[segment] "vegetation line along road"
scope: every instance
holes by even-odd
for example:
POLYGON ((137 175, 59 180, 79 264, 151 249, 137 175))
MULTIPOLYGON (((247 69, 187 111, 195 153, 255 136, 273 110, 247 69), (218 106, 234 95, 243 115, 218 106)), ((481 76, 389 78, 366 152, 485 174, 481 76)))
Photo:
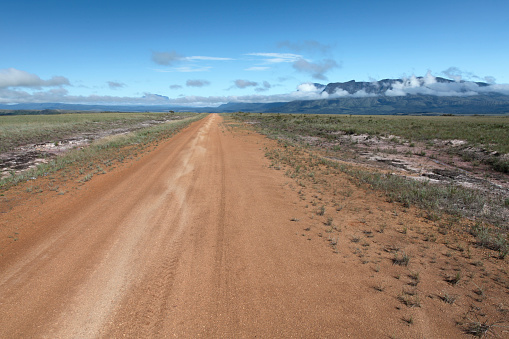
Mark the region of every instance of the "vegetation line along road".
MULTIPOLYGON (((145 113, 107 113, 87 114, 67 114, 47 116, 36 115, 32 116, 15 116, 0 117, 0 133, 1 139, 0 150, 9 151, 22 147, 20 154, 35 153, 34 157, 46 157, 46 161, 33 169, 21 171, 8 167, 9 155, 2 158, 5 173, 10 173, 0 180, 0 187, 5 188, 15 184, 60 170, 70 171, 72 167, 75 173, 60 173, 69 177, 80 176, 79 180, 86 181, 90 180, 94 174, 102 174, 117 162, 121 162, 125 159, 134 157, 143 152, 152 144, 170 137, 194 121, 203 118, 207 114, 181 113, 177 114, 145 113), (63 155, 55 157, 51 148, 49 152, 39 151, 37 144, 49 143, 51 147, 53 143, 57 149, 61 144, 66 150, 70 140, 84 140, 85 142, 66 151, 63 155), (26 144, 36 144, 28 148, 26 144)), ((10 158, 16 158, 14 153, 10 158)), ((23 168, 23 164, 17 166, 23 168)))
POLYGON ((467 217, 475 224, 466 227, 466 231, 476 235, 479 244, 497 251, 504 258, 509 252, 509 242, 507 238, 509 230, 509 132, 509 117, 456 117, 452 116, 424 117, 364 116, 295 115, 287 114, 253 114, 237 113, 232 115, 234 119, 248 123, 259 131, 279 141, 283 147, 267 154, 275 164, 281 163, 291 167, 287 174, 294 178, 315 174, 294 152, 309 154, 312 163, 339 170, 347 174, 357 183, 382 192, 390 199, 408 207, 412 205, 424 209, 431 220, 440 220, 444 214, 457 218, 467 217), (402 158, 416 157, 425 158, 427 153, 431 161, 445 155, 452 165, 457 159, 466 162, 465 167, 473 170, 477 167, 484 177, 491 175, 482 164, 496 171, 491 174, 505 184, 505 188, 494 190, 492 186, 484 189, 471 185, 463 186, 450 180, 431 185, 429 180, 410 179, 380 170, 366 169, 358 154, 368 153, 372 160, 378 154, 398 155, 402 158), (437 141, 448 141, 449 146, 438 150, 433 148, 437 141), (361 148, 360 139, 372 144, 370 148, 361 148), (454 142, 459 142, 461 147, 453 147, 454 142), (386 143, 379 142, 380 138, 385 138, 386 143))

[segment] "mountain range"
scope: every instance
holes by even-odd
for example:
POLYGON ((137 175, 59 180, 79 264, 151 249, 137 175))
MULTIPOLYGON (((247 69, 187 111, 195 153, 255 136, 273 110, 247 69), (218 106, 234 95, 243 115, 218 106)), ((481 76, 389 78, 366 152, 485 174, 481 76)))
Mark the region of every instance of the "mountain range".
POLYGON ((215 107, 181 107, 166 105, 149 106, 103 105, 90 105, 51 103, 29 103, 13 105, 0 105, 0 110, 17 111, 43 111, 47 113, 57 113, 63 110, 70 111, 169 111, 226 112, 295 113, 334 114, 505 114, 509 113, 509 85, 496 86, 483 82, 456 81, 438 77, 413 77, 408 79, 386 79, 369 82, 358 82, 354 80, 346 82, 336 82, 325 85, 316 83, 307 85, 307 91, 311 91, 308 97, 320 99, 308 100, 298 100, 287 102, 255 103, 232 102, 215 107))

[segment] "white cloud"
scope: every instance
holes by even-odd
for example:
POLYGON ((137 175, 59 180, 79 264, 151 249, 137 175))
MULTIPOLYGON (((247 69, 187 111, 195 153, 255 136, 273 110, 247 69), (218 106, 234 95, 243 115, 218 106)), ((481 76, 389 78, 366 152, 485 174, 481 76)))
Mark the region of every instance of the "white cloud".
POLYGON ((249 53, 245 55, 264 57, 264 61, 268 63, 291 63, 296 61, 299 59, 303 58, 303 56, 297 54, 287 53, 249 53))
POLYGON ((186 61, 190 62, 195 61, 223 61, 236 60, 232 58, 216 57, 198 55, 186 57, 174 51, 170 52, 152 52, 152 61, 159 65, 168 66, 172 66, 177 63, 186 61))
POLYGON ((251 81, 247 80, 238 79, 234 81, 235 88, 236 87, 242 89, 249 87, 254 87, 258 85, 258 83, 256 82, 251 81))
POLYGON ((113 90, 120 88, 122 88, 126 86, 124 83, 109 81, 107 83, 110 89, 115 89, 113 90))
POLYGON ((191 87, 201 87, 205 86, 210 85, 210 82, 206 80, 195 79, 193 80, 187 80, 186 82, 186 86, 191 87))
POLYGON ((304 84, 300 84, 297 88, 298 91, 303 92, 316 92, 320 89, 316 87, 315 84, 311 83, 302 83, 304 84))
POLYGON ((462 80, 462 72, 459 68, 455 67, 449 67, 449 68, 441 72, 443 74, 449 78, 454 80, 458 82, 462 80))
MULTIPOLYGON (((400 96, 420 94, 424 95, 447 96, 469 96, 484 93, 494 92, 504 94, 509 94, 509 85, 498 85, 480 86, 476 83, 471 81, 466 81, 460 80, 452 82, 438 82, 429 70, 425 77, 419 78, 414 75, 410 77, 402 79, 402 81, 397 82, 384 94, 390 96, 400 96)), ((449 74, 455 74, 451 69, 449 74)))
MULTIPOLYGON (((66 89, 57 89, 33 93, 29 93, 24 91, 17 91, 6 89, 0 89, 0 103, 43 103, 47 102, 93 104, 110 104, 147 105, 156 104, 202 106, 214 106, 229 102, 249 102, 253 103, 258 102, 262 103, 277 102, 282 102, 296 100, 309 100, 323 98, 327 98, 327 93, 323 94, 318 91, 312 92, 295 91, 287 94, 263 95, 227 96, 183 96, 176 98, 169 98, 158 94, 146 93, 140 97, 122 97, 93 95, 87 96, 79 96, 69 95, 66 89)), ((242 80, 246 82, 239 82, 240 85, 255 86, 252 81, 242 80)), ((265 81, 260 88, 267 88, 272 85, 265 81)))
POLYGON ((183 59, 183 56, 174 51, 170 51, 172 52, 152 52, 152 60, 157 64, 166 66, 170 66, 183 59))
MULTIPOLYGON (((261 94, 237 96, 183 96, 176 98, 169 98, 162 95, 151 93, 146 93, 140 96, 129 97, 92 95, 86 96, 69 94, 67 89, 60 87, 39 90, 35 87, 28 86, 26 81, 21 85, 17 82, 9 81, 6 88, 6 78, 2 78, 4 86, 0 88, 0 103, 68 103, 149 105, 153 104, 168 105, 213 106, 229 102, 263 103, 276 102, 286 102, 296 100, 305 100, 326 99, 346 97, 357 97, 374 96, 375 94, 362 91, 351 94, 344 90, 339 90, 331 94, 323 91, 323 85, 308 83, 300 84, 295 91, 288 93, 265 95, 261 94)), ((402 96, 412 94, 419 94, 445 96, 466 96, 494 92, 509 95, 509 84, 495 84, 487 86, 480 86, 473 82, 441 82, 429 72, 422 79, 415 76, 407 77, 397 82, 385 94, 389 96, 402 96)), ((260 82, 239 79, 234 82, 237 88, 245 88, 254 87, 255 91, 262 92, 273 87, 268 81, 260 82)), ((188 85, 205 85, 206 80, 190 80, 188 85)), ((60 82, 42 80, 32 81, 27 83, 33 84, 43 82, 53 84, 60 82)), ((183 87, 179 85, 171 85, 170 89, 178 89, 183 87)))
POLYGON ((201 56, 191 56, 189 57, 185 57, 184 60, 190 61, 199 60, 218 61, 229 61, 234 60, 236 59, 224 57, 219 57, 201 56))
POLYGON ((306 60, 302 58, 298 58, 293 64, 294 69, 301 72, 310 73, 313 78, 321 80, 327 80, 325 73, 334 68, 340 67, 334 60, 330 59, 325 59, 319 62, 315 63, 306 60))
POLYGON ((48 80, 44 80, 35 74, 13 68, 7 68, 5 69, 0 69, 0 88, 19 87, 23 87, 34 88, 38 89, 42 87, 54 87, 66 85, 71 85, 68 79, 62 76, 54 76, 48 80))
POLYGON ((471 72, 461 70, 457 67, 449 67, 449 68, 441 72, 444 75, 453 80, 457 82, 464 81, 478 81, 485 82, 489 84, 495 84, 496 80, 493 76, 487 76, 481 77, 471 72))
POLYGON ((167 104, 171 102, 168 97, 151 93, 144 93, 144 95, 140 97, 125 97, 111 96, 91 95, 87 96, 75 95, 69 95, 67 89, 59 88, 43 91, 39 91, 31 93, 21 90, 0 89, 0 103, 10 104, 13 103, 66 103, 89 104, 121 104, 140 105, 163 104, 167 104))

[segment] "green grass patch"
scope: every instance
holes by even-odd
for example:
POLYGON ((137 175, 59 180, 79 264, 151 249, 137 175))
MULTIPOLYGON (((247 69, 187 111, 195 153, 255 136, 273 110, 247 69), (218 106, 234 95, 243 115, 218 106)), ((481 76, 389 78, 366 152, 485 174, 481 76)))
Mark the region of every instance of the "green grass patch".
POLYGON ((236 113, 232 117, 245 121, 256 121, 261 129, 274 135, 291 136, 297 136, 301 135, 322 137, 328 139, 335 139, 335 133, 380 135, 385 136, 394 135, 409 140, 419 141, 446 140, 458 139, 466 141, 473 145, 484 145, 495 151, 502 153, 509 153, 509 117, 477 116, 351 116, 347 115, 269 114, 258 114, 236 113))
MULTIPOLYGON (((347 135, 364 134, 386 137, 392 136, 391 141, 395 143, 399 143, 406 139, 411 145, 418 141, 432 145, 434 140, 462 140, 467 142, 467 146, 477 147, 492 152, 498 152, 497 155, 483 157, 482 161, 491 166, 494 170, 504 173, 509 173, 509 159, 500 155, 509 153, 509 117, 505 116, 498 117, 492 116, 362 116, 340 115, 278 114, 261 114, 233 113, 232 118, 243 121, 256 122, 255 126, 265 134, 273 138, 289 140, 295 142, 305 142, 305 137, 318 137, 328 141, 333 141, 337 139, 339 134, 347 135)), ((462 148, 455 150, 461 153, 462 148)), ((463 156, 470 156, 468 152, 463 156)), ((425 155, 423 150, 421 155, 425 155)))
MULTIPOLYGON (((272 162, 273 166, 284 167, 287 175, 299 181, 310 180, 316 184, 315 176, 321 165, 344 172, 358 186, 383 192, 389 201, 400 203, 405 207, 416 206, 424 210, 427 218, 433 221, 439 221, 446 215, 457 217, 466 217, 473 220, 486 222, 496 227, 489 229, 489 236, 484 236, 484 240, 479 240, 479 245, 499 251, 501 258, 507 254, 506 238, 509 216, 509 204, 506 196, 487 194, 477 189, 451 184, 440 184, 410 179, 333 161, 308 151, 308 137, 319 137, 328 140, 333 144, 339 133, 350 134, 395 135, 399 138, 430 142, 436 139, 458 139, 465 140, 470 144, 489 148, 503 154, 509 152, 509 117, 447 116, 426 117, 416 116, 349 116, 270 114, 253 114, 237 113, 231 115, 233 119, 248 122, 260 132, 279 141, 281 147, 267 152, 267 156, 272 162)), ((318 151, 323 150, 317 146, 318 151)))
POLYGON ((105 173, 104 168, 111 166, 116 162, 121 162, 126 159, 134 157, 141 153, 150 145, 154 142, 172 137, 176 133, 191 123, 200 119, 206 116, 206 114, 193 114, 184 119, 171 121, 135 131, 124 135, 113 135, 93 142, 90 146, 80 149, 74 149, 61 156, 56 157, 46 164, 42 164, 33 169, 28 170, 16 175, 0 180, 0 188, 5 189, 22 182, 62 170, 70 166, 80 167, 79 174, 82 176, 80 181, 84 182, 92 179, 93 175, 105 173))
POLYGON ((116 129, 128 129, 147 121, 162 121, 185 118, 194 115, 189 113, 178 113, 176 114, 166 113, 76 113, 74 114, 42 115, 30 115, 0 116, 0 152, 5 152, 11 150, 17 146, 36 143, 56 142, 62 139, 67 138, 80 133, 97 133, 101 131, 116 129))

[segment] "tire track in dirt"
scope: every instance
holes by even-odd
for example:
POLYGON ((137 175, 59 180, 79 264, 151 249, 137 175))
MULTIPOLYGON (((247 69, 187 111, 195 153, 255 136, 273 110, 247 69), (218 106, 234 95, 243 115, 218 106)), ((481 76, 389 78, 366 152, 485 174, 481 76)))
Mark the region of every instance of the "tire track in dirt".
MULTIPOLYGON (((133 175, 114 186, 112 190, 89 205, 81 204, 79 213, 68 211, 74 217, 69 217, 52 237, 39 242, 32 250, 2 273, 0 282, 1 291, 7 291, 11 285, 16 294, 1 293, 2 311, 5 315, 22 313, 26 316, 39 319, 36 323, 48 322, 51 317, 54 324, 48 331, 48 337, 92 337, 96 336, 104 320, 114 308, 137 275, 143 272, 144 246, 153 239, 165 239, 165 246, 178 248, 179 239, 185 226, 187 213, 186 198, 193 186, 181 179, 193 171, 194 163, 205 150, 199 144, 212 125, 209 118, 197 132, 191 131, 180 147, 166 159, 160 157, 145 166, 138 166, 142 172, 151 171, 150 175, 133 175), (58 318, 48 314, 42 316, 39 308, 57 303, 45 293, 60 289, 69 288, 71 293, 60 295, 62 309, 58 318), (42 301, 31 308, 17 302, 25 293, 42 301), (165 226, 171 216, 171 233, 165 226), (149 195, 149 200, 137 198, 149 195), (92 262, 95 255, 97 262, 92 262)), ((20 326, 12 326, 14 330, 22 334, 20 326)), ((163 271, 172 271, 171 265, 163 271)), ((30 334, 41 333, 38 329, 30 334)))

